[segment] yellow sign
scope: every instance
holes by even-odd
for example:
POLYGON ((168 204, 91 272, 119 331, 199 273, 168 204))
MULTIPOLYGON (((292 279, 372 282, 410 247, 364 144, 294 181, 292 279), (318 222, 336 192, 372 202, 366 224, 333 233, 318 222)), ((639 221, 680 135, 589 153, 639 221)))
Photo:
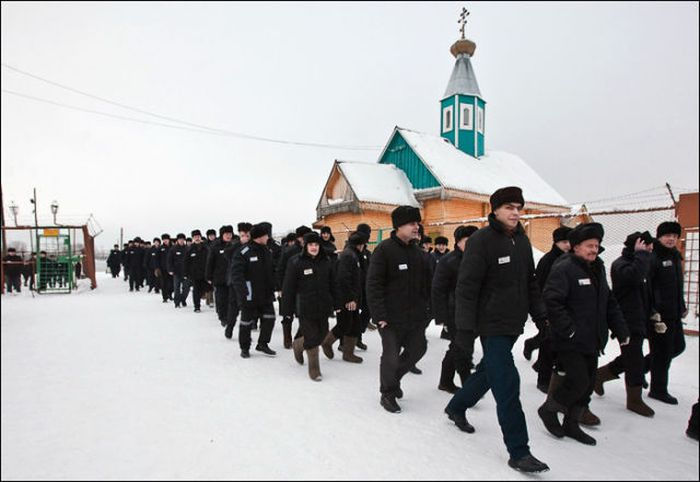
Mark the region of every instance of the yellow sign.
POLYGON ((46 228, 44 229, 43 230, 43 235, 46 236, 59 236, 59 229, 53 228, 46 228))

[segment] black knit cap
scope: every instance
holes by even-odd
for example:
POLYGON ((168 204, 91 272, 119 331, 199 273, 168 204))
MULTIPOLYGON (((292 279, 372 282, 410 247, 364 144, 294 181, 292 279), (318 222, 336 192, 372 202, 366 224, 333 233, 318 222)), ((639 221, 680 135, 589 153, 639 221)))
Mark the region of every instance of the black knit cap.
POLYGON ((163 240, 168 239, 168 240, 170 239, 170 235, 166 233, 165 233, 161 235, 161 239, 163 240))
POLYGON ((577 226, 569 233, 568 238, 572 247, 590 239, 597 239, 601 243, 604 235, 604 227, 599 223, 593 222, 591 223, 584 223, 577 226))
POLYGON ((312 229, 304 225, 297 227, 295 231, 295 236, 296 238, 301 237, 310 232, 312 232, 312 229))
POLYGON ((253 226, 251 223, 245 222, 239 222, 237 225, 237 231, 240 232, 250 232, 253 226))
POLYGON ((449 243, 449 239, 443 236, 440 236, 435 239, 435 244, 437 245, 441 244, 444 245, 448 245, 449 243))
POLYGON ((511 203, 518 203, 524 206, 525 202, 523 197, 521 188, 514 186, 510 186, 508 187, 500 188, 493 193, 490 198, 491 210, 494 211, 504 204, 511 203))
POLYGON ((463 239, 469 237, 479 229, 475 226, 471 225, 467 226, 462 225, 455 229, 454 234, 455 242, 457 243, 463 239))
POLYGON ((552 235, 553 237, 553 241, 554 243, 568 240, 568 235, 572 230, 573 229, 566 226, 561 226, 553 231, 552 235))
POLYGON ((314 243, 321 244, 322 240, 322 239, 319 234, 314 231, 310 231, 312 232, 305 233, 303 237, 305 245, 310 243, 314 243))
POLYGON ((637 231, 628 235, 624 243, 625 246, 630 249, 634 249, 634 247, 638 239, 642 239, 644 243, 648 245, 653 243, 653 239, 651 235, 648 231, 642 232, 637 231))
POLYGON ((218 234, 216 232, 216 230, 212 229, 208 229, 206 233, 207 237, 212 234, 214 235, 218 234))
POLYGON ((356 231, 351 233, 348 239, 348 243, 352 246, 356 246, 360 245, 368 243, 367 242, 367 238, 365 233, 356 231))
POLYGON ((681 226, 678 222, 668 221, 667 222, 663 222, 657 227, 657 231, 656 236, 658 238, 666 234, 677 234, 679 237, 681 234, 681 226))
POLYGON ((186 235, 183 233, 178 233, 176 237, 178 239, 182 239, 186 240, 186 235))
POLYGON ((191 235, 193 238, 196 234, 197 235, 201 236, 201 231, 198 229, 196 229, 191 231, 191 235))
POLYGON ((252 239, 257 239, 265 235, 268 235, 268 231, 266 226, 261 223, 256 224, 251 227, 250 231, 250 235, 252 239))
POLYGON ((370 226, 368 224, 364 223, 359 223, 361 224, 358 224, 356 229, 358 232, 362 232, 367 234, 368 236, 371 235, 372 230, 370 226))
POLYGON ((233 234, 234 233, 233 226, 231 225, 224 225, 220 227, 219 231, 219 235, 221 236, 225 233, 229 233, 233 234))
POLYGON ((418 208, 406 205, 400 206, 394 209, 391 214, 393 228, 397 228, 406 224, 414 222, 421 222, 421 216, 420 211, 418 208))

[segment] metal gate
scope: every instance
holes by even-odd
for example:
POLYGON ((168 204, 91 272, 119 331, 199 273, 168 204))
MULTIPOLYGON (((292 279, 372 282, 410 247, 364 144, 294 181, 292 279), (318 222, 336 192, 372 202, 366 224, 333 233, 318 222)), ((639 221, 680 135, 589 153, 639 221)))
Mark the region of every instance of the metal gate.
POLYGON ((37 235, 37 245, 39 253, 36 265, 37 292, 41 294, 48 293, 71 293, 74 283, 74 262, 71 246, 70 230, 66 229, 54 228, 56 229, 45 229, 37 235))

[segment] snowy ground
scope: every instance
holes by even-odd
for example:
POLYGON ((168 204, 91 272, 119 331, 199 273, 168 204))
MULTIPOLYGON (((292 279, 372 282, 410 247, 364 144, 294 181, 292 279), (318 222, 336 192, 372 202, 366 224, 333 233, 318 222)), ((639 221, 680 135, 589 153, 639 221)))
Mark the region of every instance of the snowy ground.
MULTIPOLYGON (((281 328, 276 326, 272 346, 279 354, 273 359, 254 352, 251 360, 240 359, 237 341, 226 340, 211 308, 199 314, 162 304, 159 296, 128 292, 125 283, 100 274, 98 291, 81 290, 71 295, 46 295, 33 299, 29 293, 2 298, 2 479, 510 479, 527 479, 508 467, 491 394, 467 414, 477 431, 472 436, 458 431, 441 413, 450 396, 436 389, 441 358, 447 345, 434 325, 428 329, 429 351, 419 365, 425 374, 405 376, 401 415, 388 414, 378 404, 379 337, 371 331, 365 338, 369 349, 361 366, 322 359, 323 383, 314 383, 281 345, 281 328)), ((623 382, 607 383, 606 396, 593 399, 592 410, 604 420, 601 426, 588 432, 598 439, 597 447, 586 447, 570 439, 558 440, 548 434, 535 412, 544 397, 535 387, 535 374, 522 355, 522 336, 514 352, 522 380, 522 398, 534 455, 549 464, 552 470, 538 479, 671 479, 698 480, 698 444, 684 435, 692 404, 698 399, 698 338, 688 338, 688 349, 672 366, 670 390, 681 402, 675 407, 648 400, 657 413, 651 421, 625 410, 623 382)), ((611 342, 603 363, 618 353, 617 345, 611 342)))

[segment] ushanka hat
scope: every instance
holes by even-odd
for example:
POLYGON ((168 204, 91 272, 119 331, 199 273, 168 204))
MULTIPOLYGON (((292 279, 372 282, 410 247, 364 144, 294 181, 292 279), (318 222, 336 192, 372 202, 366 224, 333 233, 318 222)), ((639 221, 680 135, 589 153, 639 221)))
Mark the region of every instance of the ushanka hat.
POLYGON ((225 233, 229 233, 233 234, 234 230, 232 225, 224 225, 220 227, 219 231, 219 235, 221 236, 225 233))
POLYGON ((251 223, 245 222, 240 222, 237 224, 237 228, 238 232, 250 232, 253 226, 251 223))
POLYGON ((449 242, 447 238, 443 236, 440 236, 435 239, 435 243, 436 245, 440 244, 447 245, 449 244, 449 242))
POLYGON ((406 205, 400 206, 394 209, 391 214, 393 228, 397 228, 406 224, 414 222, 421 223, 421 216, 420 211, 418 208, 406 205))
POLYGON ((648 231, 642 232, 637 231, 627 236, 626 241, 625 239, 624 245, 628 248, 633 249, 638 239, 642 239, 644 243, 648 245, 653 243, 653 239, 651 235, 648 231))
POLYGON ((356 231, 351 233, 348 239, 348 243, 353 246, 357 246, 359 245, 366 244, 367 242, 367 238, 365 233, 356 231))
POLYGON ((663 222, 657 227, 657 231, 656 236, 658 238, 666 234, 677 234, 679 237, 681 234, 681 226, 678 222, 668 221, 667 222, 663 222))
POLYGON ((268 235, 268 231, 266 226, 260 223, 253 225, 251 229, 250 230, 250 235, 252 239, 257 239, 263 236, 268 235))
POLYGON ((310 232, 312 232, 312 229, 304 225, 297 227, 295 231, 295 236, 296 238, 301 237, 310 232))
POLYGON ((490 200, 491 208, 492 212, 499 208, 501 206, 508 203, 517 203, 524 207, 525 202, 523 197, 521 188, 514 186, 500 188, 491 195, 490 200))
POLYGON ((201 231, 198 229, 196 229, 191 231, 191 236, 193 237, 197 235, 201 236, 201 231))
POLYGON ((557 242, 564 241, 568 240, 568 235, 572 230, 573 229, 566 226, 561 226, 553 231, 552 235, 553 237, 553 242, 557 242))
POLYGON ((470 237, 470 236, 479 229, 476 226, 470 225, 468 226, 460 226, 454 230, 454 234, 455 242, 458 243, 461 239, 470 237))
POLYGON ((305 233, 303 237, 305 245, 310 243, 314 243, 321 244, 322 240, 322 239, 318 233, 314 231, 310 231, 312 232, 305 233))
POLYGON ((207 237, 212 234, 216 236, 216 230, 212 229, 208 229, 206 233, 207 237))
POLYGON ((568 238, 572 247, 582 243, 583 242, 590 239, 596 239, 601 243, 604 235, 604 227, 599 223, 593 222, 591 223, 584 223, 577 226, 569 233, 568 238))
POLYGON ((184 233, 178 233, 176 237, 178 240, 181 239, 186 240, 186 237, 184 233))

